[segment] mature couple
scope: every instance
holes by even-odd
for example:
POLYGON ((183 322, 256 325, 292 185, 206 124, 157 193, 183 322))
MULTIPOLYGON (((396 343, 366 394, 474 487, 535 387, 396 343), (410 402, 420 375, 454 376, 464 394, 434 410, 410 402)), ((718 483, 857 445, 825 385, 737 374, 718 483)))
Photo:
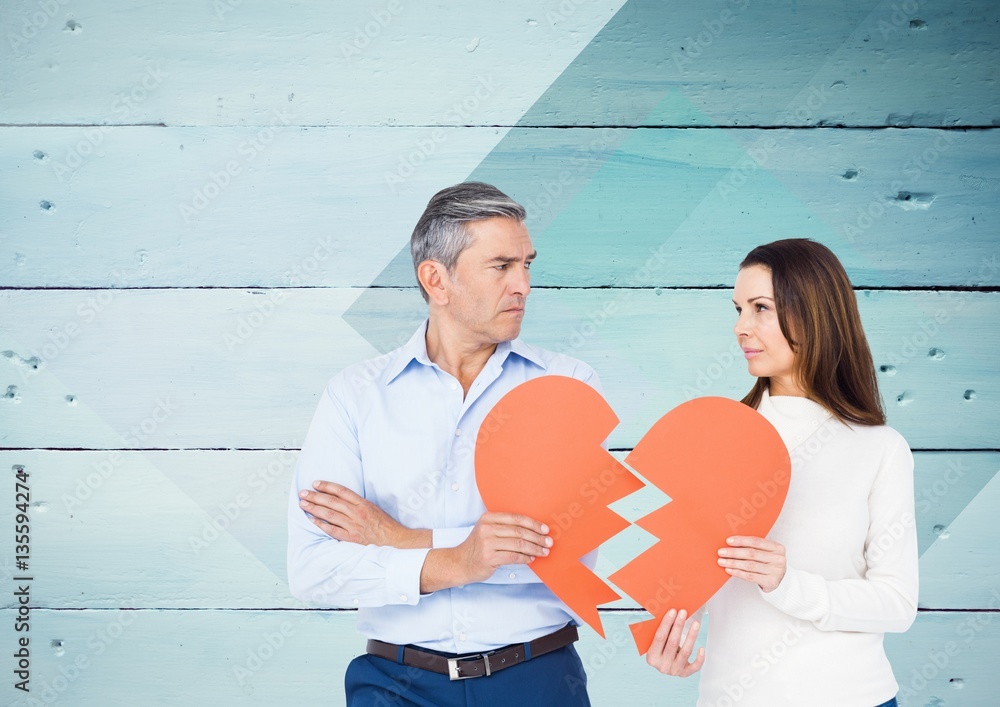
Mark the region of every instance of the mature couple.
MULTIPOLYGON (((577 620, 529 569, 533 558, 546 555, 554 543, 545 524, 519 514, 487 512, 476 488, 473 460, 478 427, 500 397, 522 382, 544 375, 570 376, 601 390, 595 370, 576 359, 529 345, 518 338, 530 287, 529 269, 535 255, 521 206, 491 185, 465 182, 435 194, 413 231, 410 251, 429 317, 405 345, 373 361, 346 368, 330 381, 318 405, 295 469, 289 508, 288 581, 296 597, 325 606, 358 607, 358 628, 368 639, 367 651, 349 664, 345 681, 348 705, 587 705, 586 675, 574 647, 577 620)), ((892 705, 897 686, 881 645, 884 631, 906 631, 916 612, 917 569, 910 452, 903 438, 886 426, 872 361, 849 281, 835 255, 817 243, 796 238, 755 248, 740 265, 734 292, 736 334, 757 384, 744 400, 774 423, 793 456, 793 477, 785 507, 768 538, 733 537, 716 560, 734 577, 711 599, 708 648, 691 658, 701 616, 666 615, 646 660, 663 673, 688 676, 702 668, 699 705, 892 705), (778 664, 759 667, 761 653, 790 634, 796 639, 778 664), (902 522, 907 531, 875 554, 866 551, 902 522), (795 449, 818 434, 824 443, 816 454, 796 454, 795 449)))

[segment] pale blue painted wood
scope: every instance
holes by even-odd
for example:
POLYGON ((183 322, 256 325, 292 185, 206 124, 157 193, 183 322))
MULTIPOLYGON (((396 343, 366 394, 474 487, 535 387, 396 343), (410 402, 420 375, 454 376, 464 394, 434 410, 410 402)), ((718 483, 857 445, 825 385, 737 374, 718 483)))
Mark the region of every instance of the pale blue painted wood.
MULTIPOLYGON (((286 582, 285 558, 288 492, 296 453, 291 451, 243 452, 0 452, 0 468, 6 472, 17 463, 29 474, 34 504, 31 516, 35 606, 109 608, 124 606, 167 608, 208 608, 301 607, 305 605, 292 598, 286 582)), ((14 516, 6 503, 0 510, 1 527, 12 527, 14 516)), ((0 598, 3 605, 10 606, 13 598, 9 593, 0 598)))
MULTIPOLYGON (((29 473, 35 506, 31 513, 35 555, 30 566, 39 580, 33 593, 33 605, 52 608, 116 608, 124 602, 151 608, 296 608, 304 605, 291 597, 286 583, 284 530, 288 489, 296 455, 295 451, 33 452, 0 451, 0 470, 20 465, 29 473)), ((993 593, 1000 584, 1000 568, 994 559, 1000 541, 993 519, 1000 501, 1000 453, 920 453, 915 454, 916 523, 922 549, 920 607, 937 609, 981 609, 989 607, 993 593)), ((625 565, 656 540, 635 526, 605 544, 596 569, 603 578, 625 565)), ((613 505, 616 512, 632 522, 668 502, 667 496, 650 487, 613 505)), ((13 526, 13 506, 0 506, 0 528, 13 526)), ((637 608, 627 597, 607 608, 637 608)), ((1 605, 10 607, 15 599, 10 594, 0 597, 1 605)))
POLYGON ((36 14, 47 5, 26 0, 5 3, 0 61, 5 70, 0 123, 73 124, 270 125, 275 110, 291 109, 301 125, 514 124, 625 1, 569 4, 571 11, 556 24, 543 20, 547 12, 557 12, 561 0, 521 0, 489 5, 454 2, 432 8, 402 0, 334 4, 313 0, 279 11, 272 5, 232 0, 192 4, 173 0, 139 8, 124 0, 107 0, 78 7, 56 4, 54 18, 35 21, 36 14))
POLYGON ((0 141, 0 171, 3 188, 0 228, 8 237, 0 241, 0 283, 11 286, 134 287, 279 285, 283 286, 368 285, 408 239, 416 220, 446 172, 448 182, 461 181, 490 151, 500 137, 499 130, 447 130, 442 139, 431 129, 365 130, 313 130, 279 125, 275 128, 170 129, 118 128, 105 134, 96 128, 1 130, 13 139, 0 141), (396 193, 386 181, 412 153, 422 159, 418 144, 429 139, 435 164, 419 164, 396 193), (134 178, 137 168, 148 173, 152 182, 134 178))
POLYGON ((588 3, 557 0, 492 4, 451 3, 429 10, 398 0, 340 5, 312 1, 281 13, 266 5, 228 0, 210 3, 161 2, 138 11, 122 0, 84 7, 58 7, 52 19, 33 20, 45 3, 17 0, 5 10, 0 61, 7 69, 0 123, 41 123, 211 125, 267 124, 271 110, 291 104, 308 125, 513 124, 552 83, 552 88, 524 119, 530 124, 807 125, 991 125, 1000 117, 994 82, 999 53, 991 0, 963 0, 942 4, 863 1, 763 3, 723 0, 698 3, 645 1, 588 3), (454 108, 475 96, 478 77, 491 77, 497 89, 469 111, 454 108), (150 68, 163 74, 145 95, 140 90, 150 68), (138 98, 129 104, 115 97, 135 91, 138 98))
MULTIPOLYGON (((0 286, 165 287, 162 291, 0 292, 1 446, 296 447, 327 376, 406 336, 421 308, 414 292, 337 289, 411 282, 407 263, 394 260, 429 194, 471 174, 495 181, 532 206, 532 233, 541 249, 536 286, 613 286, 603 291, 539 290, 525 334, 536 343, 569 351, 596 364, 623 423, 611 442, 627 448, 664 409, 699 393, 738 396, 748 385, 741 361, 730 358, 725 291, 635 292, 617 287, 729 284, 734 264, 749 246, 783 235, 810 235, 835 247, 859 285, 874 286, 999 285, 996 246, 997 145, 994 132, 825 130, 758 132, 747 125, 1000 126, 995 78, 1000 51, 993 4, 985 0, 930 5, 921 2, 667 3, 560 3, 449 4, 429 10, 391 1, 344 7, 308 2, 288 11, 231 0, 196 7, 180 3, 74 5, 15 0, 0 15, 0 124, 0 159, 0 286), (464 125, 724 125, 735 130, 511 130, 464 125), (308 292, 176 291, 175 287, 301 285, 334 288, 308 292), (757 169, 745 156, 767 134, 780 138, 757 169), (202 207, 193 200, 223 182, 231 161, 239 172, 202 207), (356 54, 344 46, 372 23, 371 41, 356 54), (172 126, 103 130, 94 126, 146 123, 172 126), (666 262, 648 258, 667 242, 666 262)), ((293 606, 281 575, 287 454, 274 451, 133 453, 9 451, 2 456, 43 466, 34 516, 39 601, 84 611, 35 610, 35 675, 41 685, 83 650, 94 666, 64 682, 63 704, 284 703, 292 696, 337 702, 343 665, 359 645, 350 613, 231 610, 293 606), (233 671, 292 615, 306 620, 277 655, 241 685, 233 671), (228 529, 195 555, 190 539, 243 492, 254 494, 228 529), (63 496, 109 465, 89 497, 67 509, 63 496), (124 631, 99 657, 89 639, 117 629, 124 631), (92 608, 201 607, 206 611, 96 611, 92 608)), ((921 605, 965 611, 922 614, 912 630, 887 640, 908 704, 991 704, 995 699, 996 615, 967 609, 998 609, 995 515, 999 503, 995 453, 917 454, 918 531, 924 552, 921 605)), ((893 423, 918 447, 997 448, 996 293, 862 293, 862 307, 893 423)), ((690 702, 695 683, 664 681, 623 650, 601 669, 600 644, 589 634, 583 645, 597 704, 690 702)), ((607 613, 613 637, 634 614, 607 613)), ((604 565, 635 544, 607 550, 604 565)))
MULTIPOLYGON (((994 285, 998 274, 994 211, 1000 186, 1000 143, 995 132, 788 130, 570 130, 548 131, 515 129, 510 131, 470 178, 505 184, 531 213, 528 225, 542 249, 535 276, 536 286, 701 286, 733 283, 736 264, 756 245, 787 237, 811 237, 828 245, 839 255, 856 286, 928 286, 945 277, 953 286, 994 285)), ((408 286, 412 282, 410 254, 402 251, 375 284, 408 286)))
MULTIPOLYGON (((354 630, 354 612, 162 611, 62 611, 34 610, 32 634, 32 696, 35 700, 51 694, 62 704, 82 705, 140 704, 147 705, 275 704, 310 703, 335 705, 343 703, 343 672, 348 662, 363 650, 363 639, 354 630)), ((1000 623, 994 614, 960 615, 925 612, 907 633, 886 636, 886 648, 906 705, 942 704, 951 707, 982 707, 993 704, 995 656, 1000 649, 1000 623)), ((638 615, 604 614, 609 641, 602 642, 587 628, 578 647, 588 673, 591 698, 597 707, 618 707, 624 704, 693 704, 697 689, 697 677, 682 679, 663 676, 650 669, 627 641, 625 624, 638 615)), ((7 680, 0 687, 0 699, 12 707, 29 705, 7 680)), ((11 611, 3 610, 0 617, 9 624, 11 611)))
POLYGON ((540 253, 534 273, 535 286, 698 286, 732 284, 737 263, 753 246, 783 237, 806 236, 825 242, 839 255, 857 286, 1000 285, 996 231, 1000 217, 1000 131, 683 130, 481 129, 307 129, 280 125, 276 128, 118 128, 105 133, 97 128, 0 128, 0 284, 15 287, 369 286, 414 286, 407 240, 429 197, 442 186, 470 177, 495 182, 529 207, 529 227, 540 253))
MULTIPOLYGON (((961 544, 952 533, 952 525, 987 485, 995 482, 995 478, 1000 471, 1000 459, 995 452, 956 453, 952 452, 918 452, 915 456, 915 476, 914 491, 919 547, 924 564, 942 556, 938 550, 948 547, 950 555, 957 555, 959 550, 954 547, 961 544), (928 553, 939 540, 943 544, 932 554, 928 553)), ((939 592, 931 590, 933 578, 955 576, 955 571, 926 572, 922 590, 925 607, 945 606, 937 603, 951 596, 961 595, 963 590, 956 586, 955 591, 939 592)), ((993 562, 983 562, 982 567, 989 572, 1000 570, 993 562)), ((985 538, 977 538, 974 544, 985 543, 985 538)), ((994 583, 1000 587, 1000 578, 994 583)))
MULTIPOLYGON (((360 290, 245 290, 0 291, 0 353, 0 370, 18 398, 0 398, 0 444, 16 447, 171 448, 297 446, 305 432, 317 398, 329 377, 344 367, 376 354, 374 345, 402 344, 422 318, 425 306, 414 290, 372 290, 367 311, 352 317, 351 326, 341 318, 360 290), (37 357, 42 367, 34 376, 29 363, 37 357)), ((657 418, 681 402, 705 393, 740 398, 752 384, 732 337, 733 312, 728 291, 542 290, 533 293, 523 333, 525 340, 579 357, 595 367, 622 422, 609 439, 613 448, 630 448, 657 418)), ((862 291, 858 300, 877 366, 889 420, 917 448, 997 448, 1000 408, 996 403, 996 322, 1000 317, 1000 293, 862 291)))
MULTIPOLYGON (((969 503, 961 513, 940 532, 936 541, 922 556, 922 561, 935 570, 922 577, 921 592, 923 606, 935 606, 935 602, 943 602, 942 607, 952 605, 956 597, 969 596, 970 583, 979 587, 974 591, 979 606, 1000 610, 1000 565, 997 561, 1000 544, 1000 525, 996 521, 997 511, 1000 507, 1000 472, 995 471, 991 480, 969 503)), ((994 459, 993 469, 999 466, 994 459)))
POLYGON ((995 6, 986 0, 940 4, 866 0, 832 3, 822 1, 757 3, 741 0, 717 0, 691 4, 642 0, 627 4, 522 119, 522 125, 807 125, 814 126, 998 124, 998 97, 993 87, 1000 43, 995 29, 995 6))

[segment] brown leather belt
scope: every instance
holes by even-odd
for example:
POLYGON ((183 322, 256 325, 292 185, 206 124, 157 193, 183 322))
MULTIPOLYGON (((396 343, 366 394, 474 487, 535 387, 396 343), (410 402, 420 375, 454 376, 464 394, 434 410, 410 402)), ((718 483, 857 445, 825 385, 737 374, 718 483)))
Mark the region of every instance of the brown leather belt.
POLYGON ((576 626, 569 624, 555 632, 526 643, 512 644, 489 652, 449 657, 429 652, 413 646, 402 646, 371 639, 367 643, 367 653, 399 663, 446 675, 452 680, 459 680, 486 676, 564 647, 578 640, 578 632, 576 626))

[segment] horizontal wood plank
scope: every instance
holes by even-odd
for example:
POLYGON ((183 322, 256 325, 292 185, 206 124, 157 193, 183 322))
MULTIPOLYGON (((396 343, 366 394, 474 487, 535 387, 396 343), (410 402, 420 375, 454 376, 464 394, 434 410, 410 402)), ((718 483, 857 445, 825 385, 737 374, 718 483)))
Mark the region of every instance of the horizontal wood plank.
MULTIPOLYGON (((30 568, 37 580, 32 603, 48 608, 113 608, 128 605, 150 608, 302 608, 287 589, 285 568, 287 495, 296 453, 284 450, 263 452, 235 451, 165 452, 0 452, 0 469, 25 468, 32 490, 30 568)), ((1000 500, 1000 453, 916 453, 917 531, 922 545, 920 606, 938 609, 981 609, 989 607, 992 593, 1000 584, 1000 571, 993 559, 1000 539, 993 519, 1000 500)), ((656 541, 638 527, 631 527, 603 546, 596 570, 605 579, 656 541)), ((668 498, 651 486, 614 504, 615 511, 632 522, 668 502, 668 498)), ((13 527, 14 508, 11 503, 0 508, 0 527, 13 527)), ((611 607, 635 608, 636 604, 625 598, 611 607)), ((15 573, 11 559, 1 570, 7 576, 15 573)), ((8 595, 0 600, 7 607, 14 600, 8 595)))
POLYGON ((29 0, 17 0, 5 11, 0 62, 7 67, 0 122, 27 124, 269 125, 275 111, 290 111, 299 125, 425 125, 514 124, 623 4, 623 0, 577 4, 557 26, 542 20, 546 11, 556 10, 559 2, 548 0, 544 5, 523 0, 488 6, 453 2, 434 8, 416 7, 400 0, 382 0, 338 6, 313 1, 300 3, 286 12, 276 12, 273 7, 233 0, 196 4, 172 1, 140 8, 116 0, 91 7, 60 8, 52 19, 39 16, 40 6, 29 0))
POLYGON ((754 246, 784 237, 811 237, 832 247, 858 287, 1000 286, 996 232, 1000 218, 1000 131, 688 130, 479 129, 473 128, 307 129, 276 123, 273 128, 0 128, 0 171, 10 176, 0 197, 0 285, 13 287, 414 286, 408 236, 432 193, 469 177, 495 183, 529 208, 528 226, 541 255, 534 271, 535 286, 697 287, 731 284, 739 261, 754 246))
POLYGON ((302 2, 287 14, 237 0, 204 3, 160 2, 139 12, 123 1, 78 9, 16 0, 5 11, 0 61, 6 68, 0 115, 2 123, 219 125, 266 124, 273 109, 292 108, 300 125, 511 125, 518 121, 538 125, 996 125, 1000 112, 993 71, 1000 57, 990 0, 961 0, 944 5, 866 0, 780 4, 722 0, 699 3, 615 0, 598 3, 521 0, 487 7, 453 2, 424 10, 396 0, 337 6, 319 2, 302 2), (494 86, 484 93, 481 80, 494 86))
MULTIPOLYGON (((737 263, 754 244, 802 235, 826 243, 843 259, 857 291, 890 419, 914 448, 921 612, 911 631, 885 638, 905 705, 982 705, 996 702, 995 656, 1000 652, 1000 525, 1000 452, 996 322, 1000 320, 1000 94, 995 89, 1000 43, 992 0, 794 2, 620 0, 410 4, 397 0, 344 4, 308 0, 283 8, 240 1, 72 4, 64 0, 11 0, 0 13, 0 467, 30 473, 32 693, 0 685, 2 704, 263 704, 343 702, 342 669, 364 646, 351 611, 304 610, 285 582, 285 517, 290 473, 318 396, 332 373, 404 342, 424 315, 408 256, 408 235, 431 194, 469 177, 495 183, 529 208, 528 226, 539 252, 524 339, 593 363, 621 422, 609 439, 619 460, 664 411, 697 395, 739 397, 751 383, 732 339, 729 294, 737 263)), ((602 611, 609 641, 586 629, 580 646, 595 705, 694 703, 698 681, 660 677, 635 655, 626 623, 643 615, 625 598, 602 611)), ((0 634, 8 657, 17 649, 14 557, 0 553, 0 634)), ((603 547, 597 570, 605 578, 653 541, 634 525, 603 547)), ((669 500, 653 488, 613 505, 631 521, 669 500)), ((16 504, 0 506, 0 529, 15 526, 16 504)))
MULTIPOLYGON (((334 372, 407 340, 425 315, 425 305, 414 290, 371 290, 363 308, 349 309, 362 290, 204 290, 0 291, 0 371, 8 390, 0 399, 0 446, 57 448, 296 448, 304 435, 320 392, 334 372)), ((523 333, 524 340, 581 358, 596 368, 621 423, 609 437, 612 448, 630 448, 663 413, 689 398, 709 394, 740 398, 752 384, 732 336, 733 312, 728 291, 620 290, 542 290, 533 293, 523 333)), ((996 322, 1000 317, 1000 293, 861 291, 859 304, 879 374, 889 420, 916 449, 997 449, 1000 409, 996 404, 996 322)))
MULTIPOLYGON (((290 702, 338 704, 343 702, 343 673, 349 661, 363 651, 363 638, 354 632, 354 612, 200 611, 51 611, 35 609, 32 614, 31 695, 20 693, 8 679, 0 688, 0 699, 12 707, 27 707, 59 701, 66 704, 122 704, 140 702, 145 705, 212 704, 274 705, 290 702)), ((995 656, 1000 649, 1000 623, 995 614, 923 613, 907 633, 886 635, 886 649, 900 688, 901 705, 923 705, 938 700, 950 707, 978 707, 991 704, 995 696, 995 656)), ((669 678, 654 671, 635 653, 626 624, 637 617, 633 613, 605 614, 608 641, 584 628, 578 648, 588 676, 588 690, 594 705, 612 707, 624 704, 693 704, 697 693, 697 676, 687 679, 669 678)), ((13 623, 13 611, 0 611, 5 627, 13 623)), ((14 633, 7 633, 4 639, 13 646, 14 633)))

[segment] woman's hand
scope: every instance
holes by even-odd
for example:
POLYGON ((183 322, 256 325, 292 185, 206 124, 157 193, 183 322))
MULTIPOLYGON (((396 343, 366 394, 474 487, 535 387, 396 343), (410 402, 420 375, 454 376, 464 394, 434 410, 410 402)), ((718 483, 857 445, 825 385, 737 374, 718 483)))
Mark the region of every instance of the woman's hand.
POLYGON ((692 623, 686 639, 681 643, 684 624, 687 617, 685 610, 678 612, 671 609, 665 616, 656 632, 646 657, 647 663, 662 673, 676 676, 687 677, 700 670, 704 662, 705 656, 704 648, 699 648, 694 662, 688 662, 701 625, 697 620, 692 623))
POLYGON ((780 583, 785 575, 786 569, 785 547, 779 543, 759 537, 743 536, 734 536, 727 538, 728 547, 722 548, 718 551, 719 557, 718 563, 731 575, 756 584, 766 593, 773 591, 780 583))

